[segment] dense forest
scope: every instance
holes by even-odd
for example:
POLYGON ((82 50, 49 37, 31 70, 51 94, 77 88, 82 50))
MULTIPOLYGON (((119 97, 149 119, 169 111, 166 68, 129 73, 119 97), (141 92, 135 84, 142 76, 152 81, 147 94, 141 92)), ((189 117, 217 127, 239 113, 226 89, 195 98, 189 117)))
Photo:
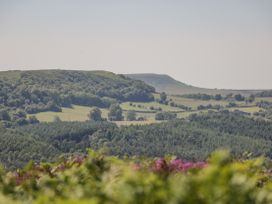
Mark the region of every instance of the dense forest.
POLYGON ((37 140, 33 137, 29 135, 19 131, 10 129, 6 129, 2 127, 0 122, 0 157, 1 165, 4 165, 5 168, 13 169, 24 166, 28 162, 31 160, 36 161, 34 162, 50 161, 58 155, 62 152, 59 151, 50 144, 46 143, 41 140, 37 140))
POLYGON ((261 120, 256 121, 240 114, 230 113, 222 112, 224 113, 210 113, 197 115, 193 115, 187 120, 175 120, 162 123, 142 126, 137 126, 123 127, 109 131, 106 134, 102 132, 97 132, 93 135, 93 139, 91 145, 94 149, 105 145, 109 150, 111 154, 118 155, 129 155, 162 156, 166 154, 172 154, 185 159, 195 160, 204 159, 213 151, 220 148, 225 148, 230 149, 233 155, 240 158, 248 155, 255 156, 265 155, 272 158, 272 123, 261 120))
POLYGON ((272 123, 261 120, 256 120, 240 114, 225 112, 211 113, 193 115, 187 119, 176 119, 166 122, 148 125, 118 126, 109 122, 96 122, 92 121, 82 122, 66 122, 42 123, 20 126, 14 129, 1 128, 0 159, 6 167, 13 169, 24 165, 27 161, 32 160, 36 162, 45 161, 52 161, 62 155, 80 154, 84 154, 87 148, 101 149, 102 148, 106 149, 109 154, 120 156, 162 156, 168 154, 172 154, 184 159, 193 160, 202 160, 207 158, 213 150, 224 148, 230 149, 232 154, 237 158, 252 157, 263 155, 272 158, 272 123))
POLYGON ((60 155, 80 154, 84 153, 89 146, 92 134, 99 130, 104 131, 116 126, 114 124, 105 122, 61 122, 48 123, 41 123, 33 125, 27 125, 19 127, 15 129, 0 127, 0 159, 3 165, 12 169, 25 165, 28 161, 32 160, 37 163, 44 161, 51 161, 57 159, 60 155))

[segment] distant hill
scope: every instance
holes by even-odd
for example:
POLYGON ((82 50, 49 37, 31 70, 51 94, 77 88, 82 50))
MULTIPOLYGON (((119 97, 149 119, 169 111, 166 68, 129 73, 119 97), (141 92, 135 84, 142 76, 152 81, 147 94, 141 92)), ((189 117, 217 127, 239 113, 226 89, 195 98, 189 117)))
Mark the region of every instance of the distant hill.
POLYGON ((210 95, 219 94, 226 95, 230 93, 240 93, 244 95, 250 95, 250 94, 259 92, 262 90, 241 90, 219 89, 211 89, 195 87, 181 82, 176 80, 168 75, 157 74, 149 73, 140 74, 142 73, 138 74, 129 74, 125 75, 133 79, 141 80, 155 88, 157 92, 165 92, 169 94, 177 95, 190 94, 199 94, 197 93, 206 94, 212 94, 210 95))

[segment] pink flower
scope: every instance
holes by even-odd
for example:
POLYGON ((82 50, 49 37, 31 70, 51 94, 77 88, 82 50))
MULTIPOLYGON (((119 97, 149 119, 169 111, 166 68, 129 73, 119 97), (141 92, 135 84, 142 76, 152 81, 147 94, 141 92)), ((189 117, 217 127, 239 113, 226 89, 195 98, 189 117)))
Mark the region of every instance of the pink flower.
POLYGON ((179 159, 175 159, 175 160, 170 161, 169 167, 171 171, 185 171, 196 168, 198 169, 199 168, 205 168, 207 165, 207 163, 202 161, 201 162, 197 162, 193 163, 195 162, 184 161, 179 159))
POLYGON ((152 171, 159 172, 168 171, 168 166, 166 161, 162 158, 161 158, 157 160, 156 160, 154 164, 152 169, 154 170, 152 171))
POLYGON ((136 171, 140 170, 142 166, 141 165, 140 163, 135 163, 132 168, 132 169, 136 171))

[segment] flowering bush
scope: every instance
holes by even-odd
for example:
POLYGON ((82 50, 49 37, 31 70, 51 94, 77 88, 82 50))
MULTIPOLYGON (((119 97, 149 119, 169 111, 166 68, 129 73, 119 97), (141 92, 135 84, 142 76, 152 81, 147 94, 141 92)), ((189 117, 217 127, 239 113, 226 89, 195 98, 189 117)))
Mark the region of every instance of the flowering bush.
POLYGON ((43 164, 36 166, 31 163, 23 169, 15 172, 6 172, 1 169, 0 176, 0 204, 17 204, 21 203, 34 204, 62 204, 71 203, 75 204, 104 203, 121 204, 138 203, 140 204, 185 203, 258 203, 266 204, 272 203, 272 179, 268 166, 272 164, 263 165, 263 159, 236 161, 232 160, 228 153, 223 151, 214 153, 207 162, 193 162, 170 158, 150 159, 119 159, 115 157, 111 157, 89 150, 89 157, 77 157, 73 159, 54 164, 43 164))

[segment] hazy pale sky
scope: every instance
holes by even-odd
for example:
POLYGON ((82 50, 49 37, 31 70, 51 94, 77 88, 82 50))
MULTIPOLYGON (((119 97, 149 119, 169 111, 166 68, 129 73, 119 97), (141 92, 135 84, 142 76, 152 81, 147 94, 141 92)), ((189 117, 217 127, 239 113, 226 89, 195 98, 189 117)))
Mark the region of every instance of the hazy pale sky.
POLYGON ((181 81, 192 85, 213 88, 234 88, 239 89, 272 88, 272 0, 266 0, 163 0, 33 0, 0 0, 0 70, 17 69, 76 69, 95 70, 100 69, 107 70, 117 73, 161 73, 168 74, 181 81))

